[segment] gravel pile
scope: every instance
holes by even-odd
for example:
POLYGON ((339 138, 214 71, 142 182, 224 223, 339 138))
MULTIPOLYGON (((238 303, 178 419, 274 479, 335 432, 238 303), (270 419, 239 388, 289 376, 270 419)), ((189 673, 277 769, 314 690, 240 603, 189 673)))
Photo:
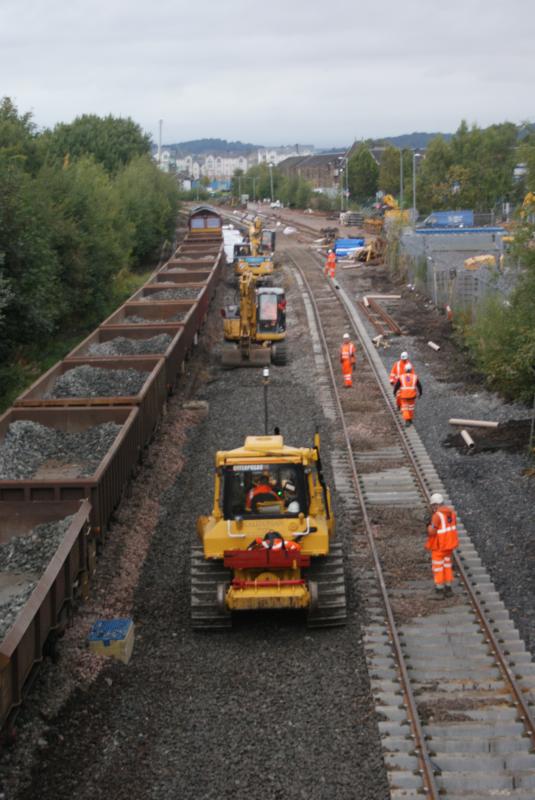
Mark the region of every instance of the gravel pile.
POLYGON ((155 319, 143 317, 138 315, 132 315, 124 318, 124 324, 164 324, 183 320, 188 312, 184 311, 179 311, 174 314, 166 318, 155 319))
POLYGON ((183 287, 181 288, 161 290, 147 295, 143 298, 149 301, 156 300, 166 300, 189 299, 196 299, 199 295, 201 289, 189 287, 183 287))
POLYGON ((94 367, 87 365, 81 365, 69 370, 57 378, 51 390, 44 395, 44 399, 52 399, 74 397, 94 397, 127 396, 138 394, 149 376, 148 372, 131 369, 120 369, 116 370, 94 367))
POLYGON ((10 424, 4 438, 0 443, 0 480, 18 480, 32 477, 44 462, 53 461, 59 464, 72 464, 79 465, 78 478, 92 475, 110 448, 121 429, 120 425, 109 422, 74 433, 69 433, 28 420, 19 420, 10 424))
POLYGON ((169 334, 160 334, 147 339, 136 339, 119 336, 111 340, 92 344, 89 348, 89 355, 110 356, 122 356, 146 354, 162 353, 166 351, 172 339, 169 334))
POLYGON ((20 537, 14 537, 9 541, 0 545, 0 573, 30 573, 34 579, 26 580, 21 576, 21 580, 17 587, 17 593, 0 603, 0 642, 4 638, 35 587, 41 574, 45 569, 59 546, 73 518, 69 516, 60 521, 41 524, 24 536, 20 537))

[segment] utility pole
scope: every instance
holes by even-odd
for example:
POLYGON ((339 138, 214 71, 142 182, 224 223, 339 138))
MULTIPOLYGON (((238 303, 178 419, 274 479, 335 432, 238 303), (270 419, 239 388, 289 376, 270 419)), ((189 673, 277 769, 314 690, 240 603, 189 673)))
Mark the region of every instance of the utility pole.
POLYGON ((256 177, 254 176, 252 176, 253 188, 253 201, 256 205, 256 177))
POLYGON ((412 192, 413 196, 412 201, 412 205, 413 209, 412 214, 412 220, 414 225, 416 222, 416 160, 417 156, 416 151, 413 151, 412 166, 412 192))
POLYGON ((400 148, 400 200, 399 204, 401 212, 403 209, 403 150, 404 149, 400 148))
POLYGON ((272 171, 273 167, 273 163, 269 162, 270 177, 271 197, 271 202, 275 201, 274 200, 273 178, 273 173, 272 171))

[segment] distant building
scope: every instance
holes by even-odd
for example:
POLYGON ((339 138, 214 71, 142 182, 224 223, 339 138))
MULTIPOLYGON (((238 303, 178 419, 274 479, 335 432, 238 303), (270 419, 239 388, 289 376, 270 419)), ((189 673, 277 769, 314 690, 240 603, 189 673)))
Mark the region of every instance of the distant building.
POLYGON ((277 165, 289 157, 298 156, 300 157, 314 154, 315 150, 314 145, 302 145, 298 144, 269 148, 260 148, 257 152, 257 164, 270 163, 277 165))
POLYGON ((339 184, 345 161, 346 151, 339 151, 331 153, 305 156, 296 156, 288 158, 279 163, 278 168, 280 172, 288 177, 298 177, 310 183, 316 190, 331 194, 339 190, 339 184))
POLYGON ((176 170, 180 175, 196 180, 200 177, 208 177, 210 180, 223 181, 230 179, 237 170, 241 170, 245 173, 251 164, 252 159, 245 156, 223 156, 211 154, 204 156, 193 156, 189 155, 176 160, 176 170))
POLYGON ((527 176, 528 172, 527 163, 519 163, 514 167, 513 174, 513 178, 515 182, 519 181, 527 176))
MULTIPOLYGON (((175 162, 174 157, 170 149, 166 148, 162 148, 160 162, 158 166, 162 171, 167 173, 171 171, 174 167, 175 162)), ((158 161, 158 153, 156 151, 155 160, 158 161)))

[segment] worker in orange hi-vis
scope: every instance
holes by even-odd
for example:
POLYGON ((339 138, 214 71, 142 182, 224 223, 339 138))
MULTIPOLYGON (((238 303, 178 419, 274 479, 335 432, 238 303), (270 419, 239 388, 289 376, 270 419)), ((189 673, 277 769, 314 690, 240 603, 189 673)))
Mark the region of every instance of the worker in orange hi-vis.
POLYGON ((389 380, 391 385, 395 385, 398 380, 405 371, 405 367, 410 364, 408 352, 404 351, 400 354, 400 358, 393 365, 390 374, 389 380))
POLYGON ((393 390, 399 408, 402 416, 405 421, 406 426, 412 425, 414 414, 417 394, 422 395, 422 387, 418 377, 414 371, 411 364, 407 364, 404 372, 397 381, 393 390))
POLYGON ((442 598, 452 595, 453 571, 452 559, 454 550, 458 545, 458 538, 456 514, 453 508, 445 504, 443 496, 439 493, 434 493, 430 499, 432 517, 427 529, 428 538, 425 547, 431 554, 433 576, 436 594, 442 598))
POLYGON ((356 350, 355 346, 351 341, 348 333, 343 333, 343 341, 340 350, 340 359, 345 388, 352 387, 352 376, 356 363, 356 350))
POLYGON ((324 273, 326 277, 330 276, 332 280, 335 278, 336 268, 336 255, 332 249, 329 249, 327 258, 325 264, 324 273))

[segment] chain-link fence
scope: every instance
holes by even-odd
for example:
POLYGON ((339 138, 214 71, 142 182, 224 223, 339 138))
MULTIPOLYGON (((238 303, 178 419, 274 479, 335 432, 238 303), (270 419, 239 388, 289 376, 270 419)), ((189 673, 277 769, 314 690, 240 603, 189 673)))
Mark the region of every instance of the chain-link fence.
POLYGON ((516 281, 518 270, 507 264, 502 243, 503 229, 491 229, 487 230, 468 231, 464 229, 449 233, 431 231, 419 232, 412 230, 404 230, 401 236, 399 255, 407 275, 407 282, 427 294, 439 308, 448 305, 454 309, 470 310, 474 315, 482 300, 492 293, 502 296, 505 302, 516 281), (474 269, 466 269, 465 260, 480 255, 494 256, 495 266, 481 265, 474 269))

